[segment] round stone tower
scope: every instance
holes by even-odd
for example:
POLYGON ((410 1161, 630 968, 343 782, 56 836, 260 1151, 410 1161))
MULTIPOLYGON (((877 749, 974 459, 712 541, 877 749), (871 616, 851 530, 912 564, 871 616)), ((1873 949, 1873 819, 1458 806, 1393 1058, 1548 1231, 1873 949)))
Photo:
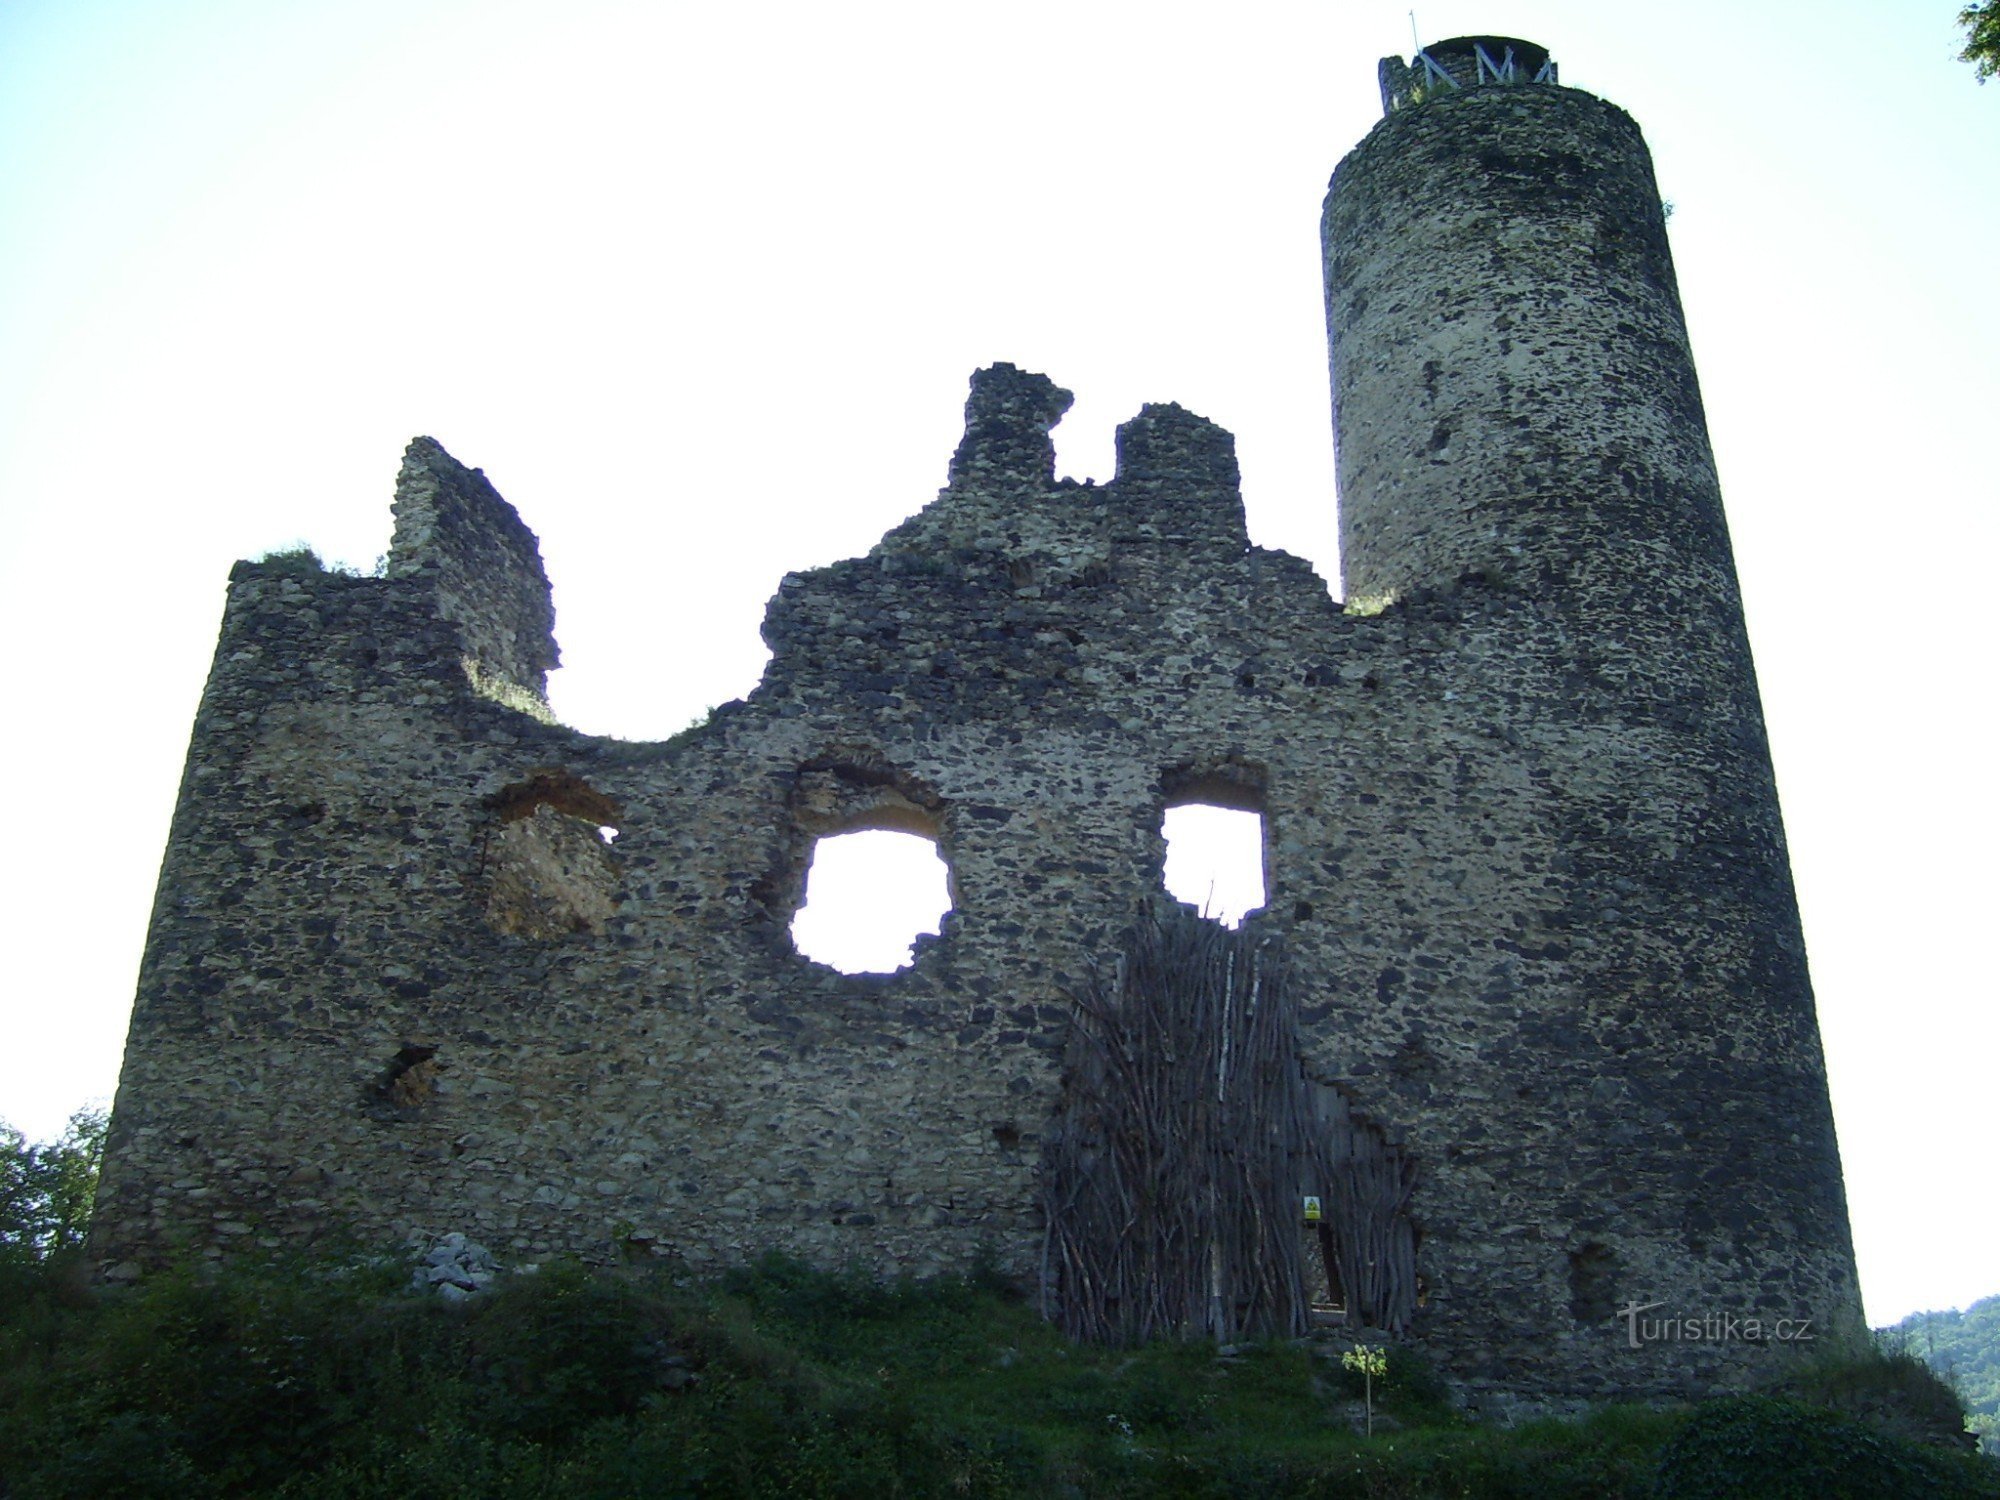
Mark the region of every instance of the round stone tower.
POLYGON ((1385 596, 1476 572, 1571 595, 1643 585, 1652 602, 1735 600, 1734 577, 1716 479, 1650 159, 1638 128, 1626 113, 1590 95, 1557 86, 1543 50, 1515 39, 1477 38, 1437 44, 1406 69, 1394 58, 1382 65, 1386 118, 1337 170, 1323 226, 1338 452, 1344 570, 1349 598, 1385 596))
MULTIPOLYGON (((1843 1190, 1805 955, 1722 504, 1651 163, 1638 127, 1620 108, 1560 84, 1545 50, 1517 39, 1478 36, 1445 42, 1381 65, 1385 117, 1336 169, 1322 219, 1345 581, 1350 613, 1452 620, 1454 689, 1431 704, 1437 742, 1468 769, 1498 740, 1485 806, 1525 793, 1535 851, 1511 889, 1534 889, 1544 908, 1509 920, 1538 929, 1548 961, 1531 1003, 1462 992, 1449 998, 1462 1030, 1478 1020, 1533 1032, 1573 1143, 1537 1227, 1567 1241, 1569 1308, 1572 1371, 1597 1361, 1609 1387, 1670 1389, 1771 1352, 1748 1344, 1662 1351, 1645 1375, 1617 1320, 1627 1303, 1860 1324, 1843 1190)), ((1469 1246, 1497 1228, 1468 1222, 1452 1231, 1469 1246)), ((1448 1193, 1427 1207, 1435 1220, 1458 1212, 1448 1193)))

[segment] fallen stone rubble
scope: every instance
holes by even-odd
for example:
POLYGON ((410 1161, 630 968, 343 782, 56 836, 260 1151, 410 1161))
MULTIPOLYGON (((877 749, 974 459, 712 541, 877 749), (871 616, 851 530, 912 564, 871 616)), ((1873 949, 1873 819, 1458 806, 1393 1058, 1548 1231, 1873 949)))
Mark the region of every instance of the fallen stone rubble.
POLYGON ((412 1276, 412 1288, 419 1291, 433 1291, 446 1301, 460 1301, 491 1286, 502 1270, 489 1250, 458 1231, 441 1237, 422 1257, 412 1276))

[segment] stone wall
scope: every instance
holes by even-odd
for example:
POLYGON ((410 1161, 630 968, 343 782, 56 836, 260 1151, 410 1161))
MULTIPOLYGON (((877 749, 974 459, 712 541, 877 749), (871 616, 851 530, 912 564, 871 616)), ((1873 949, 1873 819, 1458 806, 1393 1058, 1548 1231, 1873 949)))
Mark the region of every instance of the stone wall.
MULTIPOLYGON (((1663 479, 1701 415, 1675 365, 1616 444, 1575 436, 1601 462, 1565 469, 1537 415, 1578 389, 1566 364, 1509 415, 1498 379, 1541 355, 1494 344, 1496 311, 1466 294, 1463 368, 1435 374, 1392 305, 1428 272, 1396 266, 1401 162, 1463 150, 1466 129, 1512 160, 1549 158, 1547 193, 1572 203, 1638 144, 1597 100, 1547 87, 1490 90, 1398 110, 1342 168, 1329 218, 1343 470, 1357 605, 1343 611, 1304 562, 1248 543, 1229 434, 1174 406, 1148 407, 1119 431, 1117 476, 1104 486, 1055 480, 1049 431, 1070 400, 1046 378, 1001 365, 976 375, 947 489, 864 557, 785 579, 765 618, 773 659, 757 691, 662 745, 589 738, 548 722, 539 689, 555 656, 533 537, 479 475, 419 438, 398 484, 396 552, 380 580, 238 564, 167 852, 112 1129, 95 1243, 117 1275, 182 1251, 471 1235, 509 1260, 674 1254, 699 1267, 782 1247, 816 1261, 938 1273, 989 1251, 1024 1281, 1038 1276, 1040 1137, 1056 1110, 1072 994, 1162 893, 1162 809, 1192 789, 1264 813, 1268 902, 1249 922, 1287 944, 1310 1070, 1416 1163, 1417 1266, 1427 1289, 1411 1333, 1466 1390, 1546 1397, 1693 1392, 1790 1351, 1757 1342, 1628 1344, 1617 1308, 1860 1323, 1816 1026, 1718 506, 1696 526, 1647 506, 1711 501, 1663 479), (954 872, 955 910, 904 972, 849 977, 800 957, 788 938, 814 839, 853 827, 908 827, 934 835, 954 872), (1549 482, 1479 491, 1497 462, 1485 434, 1522 434, 1549 482), (1584 141, 1572 182, 1548 132, 1584 141)), ((1611 273, 1656 285, 1629 322, 1648 351, 1673 293, 1654 203, 1611 273)), ((1477 205, 1446 228, 1516 243, 1477 205)), ((1532 194, 1512 167, 1484 166, 1493 194, 1532 194)), ((1538 275, 1536 230, 1507 277, 1538 275)))

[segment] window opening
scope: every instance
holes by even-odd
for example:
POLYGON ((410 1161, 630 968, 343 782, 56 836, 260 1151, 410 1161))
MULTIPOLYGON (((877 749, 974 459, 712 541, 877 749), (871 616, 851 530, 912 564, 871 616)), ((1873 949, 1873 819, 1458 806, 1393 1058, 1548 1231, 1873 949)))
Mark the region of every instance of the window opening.
POLYGON ((949 869, 934 839, 917 834, 875 829, 823 836, 815 841, 805 886, 805 899, 790 925, 794 945, 803 956, 848 974, 892 972, 912 964, 916 939, 939 933, 944 915, 953 909, 949 886, 949 869))
POLYGON ((1166 889, 1179 901, 1192 905, 1204 916, 1230 928, 1238 927, 1246 914, 1263 906, 1266 897, 1263 866, 1264 820, 1260 813, 1196 802, 1167 807, 1161 827, 1167 846, 1164 874, 1166 889))

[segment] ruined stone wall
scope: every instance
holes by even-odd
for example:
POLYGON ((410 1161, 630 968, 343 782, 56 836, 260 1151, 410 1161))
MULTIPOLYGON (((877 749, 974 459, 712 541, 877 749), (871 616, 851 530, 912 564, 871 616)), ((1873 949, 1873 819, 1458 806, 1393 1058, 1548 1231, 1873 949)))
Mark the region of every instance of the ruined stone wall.
MULTIPOLYGON (((239 564, 166 858, 110 1140, 95 1243, 119 1275, 175 1252, 470 1233, 508 1260, 672 1254, 702 1266, 781 1247, 822 1262, 941 1272, 988 1250, 1026 1280, 1038 1275, 1037 1168, 1059 1090, 1071 995, 1161 892, 1162 808, 1191 789, 1264 812, 1268 899, 1251 923, 1287 943, 1310 1069, 1418 1165, 1413 1217, 1427 1295, 1410 1332, 1467 1389, 1551 1396, 1690 1392, 1784 1352, 1755 1344, 1626 1346, 1617 1305, 1859 1323, 1818 1043, 1732 586, 1663 628, 1650 547, 1620 540, 1644 452, 1535 491, 1540 516, 1587 577, 1484 560, 1444 527, 1422 564, 1363 581, 1380 598, 1344 611, 1302 561, 1248 544, 1229 435, 1175 406, 1148 407, 1119 431, 1117 476, 1104 486, 1054 480, 1049 430, 1069 401, 1049 380, 1002 365, 976 375, 947 489, 864 557, 785 579, 765 618, 773 658, 757 691, 663 745, 579 736, 539 713, 540 674, 553 660, 532 536, 478 475, 419 439, 399 480, 397 550, 382 580, 239 564), (932 832, 954 870, 955 909, 902 973, 848 977, 799 956, 788 936, 815 837, 875 825, 932 832)), ((1437 427, 1417 388, 1369 422, 1437 427)), ((1672 576, 1687 589, 1726 566, 1726 542, 1672 576)), ((1415 357, 1392 328, 1375 367, 1394 376, 1415 357)), ((1362 501, 1362 539, 1400 525, 1377 498, 1362 501)), ((1384 123, 1426 130, 1427 102, 1384 123)), ((1343 465, 1361 425, 1342 408, 1343 465)))

